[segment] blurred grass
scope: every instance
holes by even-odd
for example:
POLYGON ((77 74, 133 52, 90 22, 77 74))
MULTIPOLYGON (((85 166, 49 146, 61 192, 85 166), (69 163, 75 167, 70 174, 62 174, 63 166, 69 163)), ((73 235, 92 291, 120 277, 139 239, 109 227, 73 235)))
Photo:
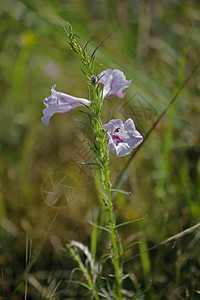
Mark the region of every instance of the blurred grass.
MULTIPOLYGON (((87 221, 95 221, 99 213, 98 195, 94 189, 91 177, 91 170, 87 169, 82 173, 71 161, 75 159, 83 160, 79 152, 85 151, 81 141, 85 135, 90 136, 81 125, 75 122, 76 117, 88 120, 78 110, 68 115, 57 115, 52 118, 50 126, 46 128, 41 122, 43 105, 42 100, 49 95, 51 86, 56 83, 58 90, 82 97, 87 97, 87 84, 81 70, 81 63, 68 46, 66 34, 59 23, 66 25, 66 21, 70 22, 84 45, 92 36, 96 36, 87 47, 91 53, 100 41, 111 33, 111 37, 102 46, 96 54, 96 62, 103 64, 102 68, 118 68, 124 71, 128 79, 133 78, 133 83, 127 91, 126 99, 107 99, 103 118, 107 122, 112 108, 113 117, 126 118, 132 113, 139 131, 145 134, 159 114, 165 107, 177 88, 199 60, 199 45, 200 5, 199 1, 164 1, 154 2, 130 0, 118 1, 105 0, 101 1, 60 1, 56 0, 36 1, 2 0, 0 16, 0 90, 1 94, 0 109, 0 219, 1 223, 0 236, 0 260, 2 272, 0 284, 0 294, 6 299, 10 295, 25 268, 26 234, 33 240, 33 248, 40 243, 55 213, 55 209, 47 205, 42 197, 42 186, 48 176, 57 172, 65 173, 74 178, 78 190, 75 201, 65 208, 51 230, 48 239, 31 271, 32 278, 28 284, 28 299, 48 299, 37 287, 41 286, 49 290, 56 285, 61 277, 68 277, 73 264, 60 249, 68 240, 78 240, 89 245, 92 228, 87 221), (123 113, 123 105, 130 99, 129 107, 123 113)), ((188 84, 173 107, 157 128, 130 167, 122 188, 133 193, 127 196, 121 194, 116 197, 116 212, 118 221, 126 221, 143 217, 148 213, 148 218, 141 222, 124 228, 120 233, 124 246, 131 242, 144 241, 139 248, 136 244, 126 252, 128 258, 143 249, 156 244, 170 236, 199 222, 200 210, 199 158, 200 154, 199 137, 199 106, 200 76, 198 72, 188 84)), ((148 259, 136 259, 124 266, 138 279, 132 282, 141 282, 141 288, 146 288, 148 279, 152 279, 152 286, 144 297, 150 299, 198 299, 200 269, 199 242, 199 233, 197 232, 183 238, 172 247, 162 246, 148 253, 148 259)), ((112 179, 121 170, 127 158, 118 158, 111 156, 112 179)), ((97 250, 93 244, 93 249, 98 258, 102 253, 102 242, 105 236, 101 235, 97 250)), ((21 299, 24 294, 23 284, 16 295, 16 299, 21 299)), ((75 288, 70 295, 75 298, 80 292, 75 288)), ((67 288, 63 283, 60 288, 67 288)))

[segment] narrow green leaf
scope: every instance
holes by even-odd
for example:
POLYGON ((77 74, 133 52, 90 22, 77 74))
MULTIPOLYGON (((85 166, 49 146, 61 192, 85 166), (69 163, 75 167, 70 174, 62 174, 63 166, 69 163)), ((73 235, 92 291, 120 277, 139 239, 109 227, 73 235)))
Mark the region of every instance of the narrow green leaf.
POLYGON ((89 149, 93 151, 95 154, 95 148, 85 139, 80 143, 84 143, 84 142, 88 145, 89 149))
POLYGON ((81 69, 82 73, 89 79, 91 79, 89 77, 83 69, 81 69))
POLYGON ((123 226, 138 222, 143 221, 147 216, 144 217, 144 218, 133 220, 121 223, 115 226, 115 229, 123 226))
POLYGON ((104 295, 103 293, 99 292, 98 291, 98 296, 100 296, 108 300, 112 300, 115 298, 113 298, 108 295, 104 295))
POLYGON ((79 284, 84 287, 91 291, 94 289, 87 284, 82 282, 79 283, 79 284))
POLYGON ((64 26, 63 24, 59 23, 63 28, 65 32, 66 32, 68 37, 69 37, 69 34, 67 30, 64 26))
POLYGON ((141 243, 139 242, 135 242, 133 243, 132 243, 125 248, 124 251, 125 252, 133 246, 141 243))
POLYGON ((112 255, 110 254, 105 254, 101 256, 100 259, 101 260, 107 260, 112 258, 112 255))
POLYGON ((83 165, 98 165, 99 167, 99 164, 98 163, 88 162, 78 162, 78 164, 83 165))
POLYGON ((81 109, 77 110, 82 113, 87 114, 89 116, 91 116, 91 112, 83 111, 81 109))
POLYGON ((95 227, 99 229, 103 230, 109 233, 110 235, 111 233, 111 231, 107 228, 106 227, 97 225, 92 222, 90 222, 88 223, 95 227))
POLYGON ((122 276, 122 281, 129 277, 131 273, 128 273, 122 276))
POLYGON ((84 52, 85 50, 88 45, 95 37, 92 37, 92 38, 88 40, 83 48, 84 52))
POLYGON ((98 49, 103 43, 103 42, 111 36, 111 35, 112 34, 108 35, 105 39, 100 42, 93 52, 91 56, 91 60, 92 60, 95 54, 98 49))
POLYGON ((85 125, 89 128, 92 129, 92 127, 88 124, 78 119, 75 119, 75 121, 81 124, 85 125))
POLYGON ((103 191, 99 190, 99 191, 103 196, 107 201, 108 199, 108 197, 103 191))
POLYGON ((127 195, 131 194, 131 192, 132 191, 128 192, 118 189, 110 189, 110 192, 116 192, 121 193, 127 195))
POLYGON ((67 21, 68 24, 70 29, 70 33, 74 35, 72 36, 75 36, 79 38, 81 38, 76 34, 74 32, 71 24, 67 21))

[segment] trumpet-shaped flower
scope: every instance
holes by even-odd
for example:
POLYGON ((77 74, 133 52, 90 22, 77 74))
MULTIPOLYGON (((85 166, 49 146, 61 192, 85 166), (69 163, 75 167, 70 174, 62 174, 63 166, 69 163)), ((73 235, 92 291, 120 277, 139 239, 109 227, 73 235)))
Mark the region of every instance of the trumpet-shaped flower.
POLYGON ((105 97, 109 98, 114 97, 116 94, 119 98, 123 98, 125 94, 124 89, 129 87, 132 81, 133 80, 126 80, 126 78, 123 72, 117 69, 111 70, 112 69, 108 69, 103 71, 99 74, 99 80, 98 82, 103 84, 104 85, 103 92, 103 100, 105 97))
POLYGON ((49 123, 50 118, 56 113, 69 113, 78 106, 82 105, 83 104, 88 106, 90 105, 90 101, 82 98, 78 98, 61 92, 57 92, 55 89, 55 84, 51 89, 52 94, 47 98, 44 99, 44 103, 46 107, 43 111, 44 116, 41 119, 44 124, 44 125, 48 125, 49 123))
POLYGON ((132 119, 130 118, 126 120, 124 124, 122 120, 120 119, 113 119, 103 126, 106 131, 107 131, 108 143, 108 149, 114 151, 116 151, 117 156, 120 157, 127 155, 131 152, 133 148, 135 148, 142 143, 143 139, 142 135, 136 130, 135 125, 132 119))

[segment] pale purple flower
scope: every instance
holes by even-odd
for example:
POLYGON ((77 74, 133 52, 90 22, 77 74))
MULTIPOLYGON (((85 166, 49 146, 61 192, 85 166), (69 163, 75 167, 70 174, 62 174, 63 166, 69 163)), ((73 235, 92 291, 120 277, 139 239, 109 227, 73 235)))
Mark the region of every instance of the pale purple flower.
POLYGON ((99 77, 99 81, 97 82, 104 84, 103 93, 103 100, 105 97, 109 98, 114 97, 116 94, 119 98, 123 98, 125 94, 124 89, 129 87, 132 81, 133 80, 126 80, 126 78, 123 72, 117 69, 111 70, 112 69, 108 69, 103 71, 97 76, 99 77))
POLYGON ((133 148, 135 148, 142 143, 143 139, 142 135, 136 130, 135 125, 132 119, 128 118, 123 125, 123 120, 119 119, 113 119, 103 126, 103 128, 107 131, 108 143, 108 149, 114 151, 116 151, 117 156, 120 157, 127 155, 131 152, 133 148))
POLYGON ((44 116, 41 119, 44 124, 44 125, 48 125, 49 123, 50 118, 56 113, 69 113, 78 106, 82 105, 83 104, 88 106, 90 105, 90 101, 82 98, 78 98, 61 92, 57 92, 55 89, 55 84, 51 89, 52 94, 47 98, 44 99, 44 103, 46 107, 43 111, 44 116))

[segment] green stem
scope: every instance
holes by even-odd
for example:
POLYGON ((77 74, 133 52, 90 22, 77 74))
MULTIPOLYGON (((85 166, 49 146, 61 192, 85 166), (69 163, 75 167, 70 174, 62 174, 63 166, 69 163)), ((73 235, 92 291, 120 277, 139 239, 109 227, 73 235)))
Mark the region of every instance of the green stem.
POLYGON ((110 189, 111 186, 108 171, 107 165, 106 165, 104 171, 105 169, 106 185, 106 189, 108 201, 109 221, 110 232, 111 234, 112 248, 113 254, 112 252, 113 259, 112 257, 112 262, 114 266, 115 271, 116 283, 118 299, 122 299, 121 288, 121 275, 119 263, 119 253, 116 241, 115 230, 115 219, 113 211, 113 206, 110 189))
MULTIPOLYGON (((117 240, 115 233, 115 218, 113 210, 113 206, 110 189, 111 185, 109 174, 108 166, 109 160, 109 151, 107 145, 106 133, 103 129, 103 126, 101 118, 102 108, 103 103, 102 92, 99 87, 98 83, 94 83, 94 84, 90 82, 90 95, 89 100, 91 100, 91 104, 89 108, 91 114, 90 119, 93 130, 96 140, 98 144, 98 150, 95 144, 94 150, 96 154, 96 158, 101 170, 101 179, 107 198, 107 204, 106 204, 109 214, 109 220, 110 236, 112 244, 112 262, 114 267, 115 273, 115 278, 117 295, 117 299, 120 300, 122 299, 121 288, 121 283, 122 279, 119 262, 119 252, 117 240)), ((69 33, 67 32, 69 39, 69 43, 74 51, 81 57, 82 62, 88 70, 89 75, 88 78, 94 75, 94 55, 96 51, 105 39, 101 42, 93 52, 91 56, 88 56, 86 49, 86 45, 84 48, 79 45, 76 40, 76 37, 70 24, 69 25, 69 33)), ((82 272, 88 276, 87 271, 83 265, 81 264, 82 272)), ((91 277, 87 278, 89 286, 93 286, 90 278, 91 277)), ((97 300, 98 295, 95 295, 97 300)))
POLYGON ((69 249, 72 256, 77 262, 79 266, 80 270, 84 275, 89 286, 93 292, 95 294, 93 294, 96 300, 99 300, 99 297, 95 289, 95 287, 92 280, 91 276, 89 274, 87 269, 82 262, 79 256, 80 255, 77 255, 75 251, 71 248, 72 249, 69 249))
POLYGON ((110 181, 108 165, 109 161, 109 151, 107 145, 106 135, 104 131, 102 131, 102 127, 103 127, 100 115, 101 115, 101 103, 99 103, 99 107, 100 108, 95 111, 98 112, 95 117, 95 124, 93 124, 94 132, 94 133, 99 144, 99 150, 97 153, 97 160, 99 163, 101 167, 101 179, 106 193, 107 199, 107 209, 109 213, 109 221, 110 235, 112 246, 112 261, 114 268, 115 272, 116 284, 117 296, 119 300, 123 299, 122 298, 121 289, 121 274, 119 262, 119 252, 117 244, 117 241, 115 233, 115 218, 113 210, 113 205, 112 201, 110 187, 111 189, 111 183, 110 181))

